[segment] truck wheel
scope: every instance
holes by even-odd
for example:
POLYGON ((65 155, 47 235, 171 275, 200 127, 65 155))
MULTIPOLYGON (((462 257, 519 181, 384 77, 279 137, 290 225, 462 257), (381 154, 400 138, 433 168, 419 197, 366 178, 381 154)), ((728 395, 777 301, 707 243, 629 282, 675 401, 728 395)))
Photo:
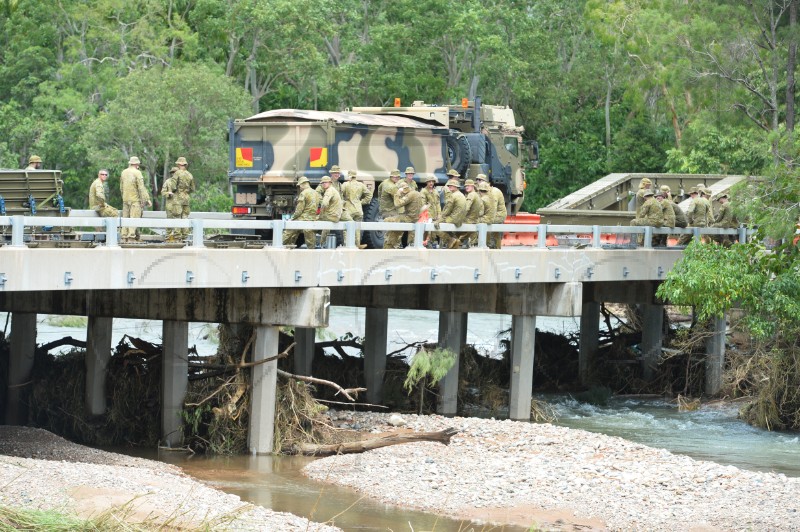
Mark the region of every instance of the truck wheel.
POLYGON ((466 137, 461 133, 449 135, 446 139, 446 143, 451 167, 463 175, 470 165, 472 158, 471 147, 466 137))
MULTIPOLYGON (((380 212, 378 197, 373 197, 369 205, 365 206, 363 214, 363 222, 380 222, 384 220, 380 212)), ((384 231, 364 231, 361 240, 362 244, 367 244, 368 247, 372 249, 382 249, 384 242, 384 231)))

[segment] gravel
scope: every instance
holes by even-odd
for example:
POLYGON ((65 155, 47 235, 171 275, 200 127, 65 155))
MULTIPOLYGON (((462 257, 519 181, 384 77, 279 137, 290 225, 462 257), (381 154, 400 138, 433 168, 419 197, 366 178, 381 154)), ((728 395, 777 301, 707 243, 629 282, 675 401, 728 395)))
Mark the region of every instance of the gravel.
POLYGON ((237 496, 225 493, 201 483, 182 473, 179 467, 155 461, 96 450, 72 443, 42 429, 0 425, 0 507, 23 509, 52 510, 85 518, 98 517, 116 508, 128 522, 139 522, 156 527, 166 524, 168 528, 198 527, 220 530, 338 531, 335 527, 321 525, 291 514, 276 512, 244 502, 237 496))
POLYGON ((359 425, 374 433, 397 431, 438 431, 452 426, 460 431, 448 446, 431 442, 411 443, 386 447, 365 453, 329 457, 312 462, 303 470, 309 477, 348 486, 387 503, 443 514, 458 519, 479 519, 496 524, 563 528, 662 531, 685 530, 800 530, 800 479, 779 474, 755 472, 695 459, 610 436, 550 425, 469 418, 405 415, 401 424, 390 414, 342 412, 329 413, 339 426, 359 425), (547 513, 559 511, 559 519, 548 521, 547 513))

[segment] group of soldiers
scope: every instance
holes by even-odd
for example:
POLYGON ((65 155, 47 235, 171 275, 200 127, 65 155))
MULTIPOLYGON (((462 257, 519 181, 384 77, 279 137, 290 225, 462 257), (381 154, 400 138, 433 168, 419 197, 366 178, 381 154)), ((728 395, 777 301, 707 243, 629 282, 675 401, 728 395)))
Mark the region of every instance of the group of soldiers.
MULTIPOLYGON (((444 188, 444 205, 442 206, 440 191, 436 186, 436 178, 433 174, 426 178, 425 186, 420 190, 415 179, 416 173, 414 167, 406 167, 404 179, 398 169, 392 170, 388 178, 380 183, 376 192, 380 214, 385 222, 417 223, 425 212, 438 231, 425 234, 426 246, 430 248, 441 247, 455 248, 476 245, 477 232, 456 233, 439 230, 439 223, 451 223, 455 225, 485 223, 503 223, 507 213, 504 197, 500 190, 491 186, 485 174, 478 174, 474 180, 468 178, 464 184, 465 194, 460 191, 459 173, 453 169, 448 172, 449 179, 444 188)), ((348 171, 348 179, 340 185, 341 168, 335 164, 330 170, 330 176, 324 176, 316 190, 312 189, 307 176, 300 177, 296 184, 299 190, 295 210, 290 219, 296 221, 363 221, 364 207, 372 203, 373 193, 358 177, 354 170, 348 171)), ((302 232, 308 249, 325 246, 329 230, 323 230, 319 236, 311 229, 301 230, 288 230, 284 232, 283 245, 294 246, 302 232)), ((403 231, 387 231, 383 245, 383 249, 397 249, 403 246, 403 231)), ((491 233, 487 239, 487 246, 497 249, 501 247, 502 233, 491 233)), ((409 231, 405 241, 409 247, 414 245, 414 233, 409 231)), ((356 245, 361 249, 368 247, 360 241, 360 230, 355 233, 356 245)))
MULTIPOLYGON (((720 205, 715 215, 711 202, 712 192, 701 183, 689 189, 690 204, 686 212, 673 200, 670 189, 667 185, 663 185, 658 189, 654 189, 652 181, 648 178, 642 178, 636 197, 636 215, 630 225, 674 228, 701 227, 734 228, 739 227, 733 212, 728 192, 717 197, 720 205)), ((655 235, 653 239, 653 246, 667 246, 668 235, 655 235)), ((677 241, 677 245, 687 245, 690 241, 693 235, 683 233, 677 241)), ((728 246, 731 242, 729 236, 716 236, 714 240, 728 246)))
MULTIPOLYGON (((195 190, 194 178, 188 170, 188 163, 185 157, 179 157, 170 171, 170 177, 165 180, 160 193, 165 199, 165 210, 168 218, 180 219, 189 217, 190 211, 190 196, 195 190)), ((121 216, 127 218, 141 218, 144 209, 153 205, 142 173, 139 169, 141 163, 138 157, 132 155, 128 162, 128 167, 120 174, 120 187, 123 206, 121 216)), ((89 207, 102 217, 120 217, 120 211, 109 204, 108 184, 109 170, 100 168, 97 177, 89 187, 89 207)), ((121 227, 121 242, 135 242, 141 239, 137 227, 121 227)), ((166 235, 167 241, 180 241, 189 236, 189 228, 169 228, 166 235)), ((28 170, 39 170, 42 166, 42 158, 33 154, 29 159, 28 170)))

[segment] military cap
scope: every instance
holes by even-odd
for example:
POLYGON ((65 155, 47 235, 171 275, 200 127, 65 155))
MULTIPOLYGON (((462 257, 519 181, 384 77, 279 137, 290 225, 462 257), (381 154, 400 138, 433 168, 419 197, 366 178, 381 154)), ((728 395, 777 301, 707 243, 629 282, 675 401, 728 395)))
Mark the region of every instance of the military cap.
POLYGON ((726 191, 725 193, 720 194, 717 199, 721 199, 724 198, 729 199, 729 195, 726 191))
POLYGON ((141 164, 139 158, 135 156, 131 156, 129 160, 129 165, 137 164, 141 164))
POLYGON ((296 186, 300 186, 302 184, 310 182, 306 176, 301 176, 298 180, 296 184, 296 186))
POLYGON ((487 176, 485 174, 481 173, 475 177, 476 182, 477 181, 485 181, 487 180, 487 176))
POLYGON ((705 188, 699 191, 699 192, 704 195, 707 196, 711 196, 712 194, 712 193, 711 189, 707 188, 705 188))
POLYGON ((648 185, 652 184, 652 181, 648 178, 644 177, 646 178, 642 178, 640 182, 640 186, 648 185))
POLYGON ((320 184, 328 182, 328 183, 333 181, 331 177, 326 175, 327 176, 323 176, 320 181, 320 184))
POLYGON ((667 193, 669 193, 671 190, 669 186, 667 185, 662 185, 660 188, 661 191, 667 193))
MULTIPOLYGON (((660 197, 663 198, 667 195, 661 190, 656 190, 653 195, 656 197, 660 197)), ((645 195, 647 195, 646 193, 645 195)))
POLYGON ((340 174, 341 170, 340 167, 337 165, 333 165, 330 170, 331 173, 339 172, 340 174))
POLYGON ((409 186, 407 182, 403 181, 398 184, 398 190, 402 190, 408 188, 409 188, 409 186))
POLYGON ((175 163, 177 165, 188 165, 188 163, 185 157, 179 157, 175 163))
POLYGON ((459 187, 460 185, 459 181, 456 179, 451 179, 447 181, 446 186, 452 186, 459 187))
POLYGON ((481 192, 488 192, 492 189, 488 182, 484 181, 480 183, 478 187, 481 192))
POLYGON ((406 168, 404 173, 408 174, 409 173, 415 174, 415 170, 413 166, 410 166, 406 168))
POLYGON ((354 170, 349 170, 348 173, 348 177, 353 178, 357 176, 357 172, 354 170))
POLYGON ((652 196, 654 195, 654 191, 650 189, 643 191, 643 196, 652 196))
POLYGON ((432 174, 425 179, 425 181, 426 183, 432 181, 436 182, 437 180, 436 176, 432 174))
POLYGON ((471 179, 467 179, 464 183, 464 186, 475 186, 475 181, 471 179))
POLYGON ((689 194, 696 194, 698 191, 697 187, 695 186, 694 186, 689 189, 689 194))
POLYGON ((401 175, 399 169, 393 169, 390 173, 390 177, 400 177, 401 175))
POLYGON ((447 173, 447 175, 456 177, 460 177, 460 176, 459 172, 454 169, 451 168, 447 173))
POLYGON ((177 172, 178 170, 178 168, 176 167, 172 167, 169 172, 170 174, 171 175, 177 172))
POLYGON ((29 164, 38 163, 42 163, 42 159, 39 156, 35 155, 31 155, 28 162, 29 164))

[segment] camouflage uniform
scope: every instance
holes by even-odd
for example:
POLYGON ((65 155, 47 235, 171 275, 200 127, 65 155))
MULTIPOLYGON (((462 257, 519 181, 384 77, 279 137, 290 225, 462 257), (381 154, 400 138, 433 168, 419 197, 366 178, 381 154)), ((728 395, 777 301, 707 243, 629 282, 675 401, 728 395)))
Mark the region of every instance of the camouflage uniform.
MULTIPOLYGON (((478 224, 483 215, 484 206, 479 194, 475 189, 475 184, 473 180, 469 179, 465 181, 465 188, 469 188, 465 197, 465 206, 466 212, 465 223, 470 224, 478 224)), ((466 240, 471 247, 477 244, 477 232, 469 232, 461 234, 460 239, 462 242, 466 240)))
MULTIPOLYGON (((440 214, 435 221, 437 228, 440 222, 448 223, 452 223, 459 227, 463 224, 466 217, 466 200, 463 194, 457 188, 459 184, 457 179, 452 179, 447 182, 448 191, 450 187, 455 187, 455 189, 446 194, 445 203, 443 208, 440 214)), ((460 239, 455 237, 453 233, 445 231, 438 231, 438 236, 443 247, 455 247, 460 246, 460 239)))
POLYGON ((37 170, 41 169, 42 160, 39 156, 35 155, 31 155, 29 159, 29 163, 25 170, 37 170))
MULTIPOLYGON (((424 202, 423 197, 418 191, 411 188, 406 181, 398 184, 398 189, 394 199, 394 205, 399 208, 403 208, 403 213, 385 221, 407 223, 418 223, 424 202)), ((384 249, 390 249, 401 248, 402 231, 388 231, 384 243, 384 249)), ((410 233, 408 240, 409 247, 414 243, 413 233, 410 233)))
MULTIPOLYGON (((480 220, 479 223, 491 224, 495 223, 497 206, 496 198, 493 197, 491 192, 492 188, 488 183, 483 182, 478 186, 480 197, 483 203, 483 215, 480 220)), ((494 243, 494 238, 495 233, 487 233, 487 246, 491 248, 494 243)))
MULTIPOLYGON (((655 196, 662 208, 663 217, 664 219, 662 227, 671 228, 675 228, 675 213, 673 209, 673 203, 666 198, 665 192, 664 194, 663 189, 655 196)), ((665 235, 655 235, 653 239, 654 245, 663 246, 667 247, 669 235, 663 234, 665 235)))
POLYGON ((397 191, 397 185, 400 175, 399 170, 392 170, 390 174, 390 178, 381 182, 378 188, 379 209, 384 220, 401 214, 401 212, 394 204, 394 197, 397 191))
MULTIPOLYGON (((712 227, 721 228, 736 228, 738 225, 735 219, 732 206, 729 201, 729 197, 727 193, 725 193, 718 198, 720 205, 714 220, 712 227), (726 201, 722 201, 724 198, 726 201)), ((730 245, 731 241, 730 235, 715 235, 714 240, 725 245, 730 245)))
POLYGON ((409 166, 405 170, 405 181, 412 190, 418 190, 418 186, 414 179, 415 171, 414 167, 409 166), (412 176, 409 180, 409 173, 412 176))
MULTIPOLYGON (((129 167, 121 172, 120 184, 123 206, 123 211, 122 216, 126 218, 141 218, 144 207, 152 205, 149 194, 144 184, 144 179, 142 174, 137 167, 141 163, 137 157, 131 157, 129 161, 129 167)), ((138 228, 132 227, 122 227, 121 234, 124 241, 135 240, 139 238, 139 233, 138 228)))
MULTIPOLYGON (((290 220, 299 221, 317 221, 318 198, 317 193, 310 187, 307 177, 301 176, 296 184, 299 190, 295 211, 290 220)), ((283 241, 283 245, 292 245, 296 242, 301 230, 288 230, 284 232, 283 241)), ((316 244, 316 232, 312 229, 302 230, 308 249, 313 249, 316 244)))
MULTIPOLYGON (((328 176, 324 176, 320 183, 321 188, 325 182, 331 184, 326 188, 323 187, 324 191, 320 204, 319 221, 340 222, 344 212, 342 199, 338 190, 333 185, 333 180, 328 176)), ((320 245, 324 246, 331 230, 325 229, 321 231, 320 245)), ((349 214, 347 217, 349 222, 349 214)))
MULTIPOLYGON (((683 227, 691 227, 693 224, 694 212, 698 199, 699 199, 696 186, 690 189, 690 203, 685 214, 686 214, 686 225, 683 227)), ((682 234, 678 240, 677 245, 686 245, 692 240, 692 235, 688 234, 682 234)), ((678 218, 676 215, 676 221, 678 218)))
MULTIPOLYGON (((505 223, 507 215, 507 209, 504 196, 501 190, 492 186, 489 183, 485 174, 477 174, 476 181, 487 184, 489 188, 489 193, 495 200, 496 207, 494 220, 486 223, 501 224, 505 223)), ((501 249, 502 243, 503 233, 499 232, 495 232, 487 235, 487 246, 494 249, 501 249)))
POLYGON ((97 177, 90 186, 89 193, 89 207, 95 211, 100 217, 116 217, 119 215, 119 211, 115 208, 107 204, 108 190, 105 182, 101 177, 97 177))
MULTIPOLYGON (((344 204, 344 211, 349 215, 352 220, 359 222, 363 220, 363 206, 370 204, 373 196, 372 191, 367 188, 365 184, 358 180, 355 171, 350 171, 350 180, 346 182, 342 185, 341 193, 344 204)), ((355 236, 356 245, 361 248, 361 231, 356 231, 355 236)))
POLYGON ((631 226, 641 226, 662 227, 664 220, 663 209, 660 203, 653 196, 653 190, 646 190, 643 195, 645 200, 640 210, 640 217, 634 218, 631 222, 631 226))
MULTIPOLYGON (((180 218, 185 219, 189 217, 190 211, 190 194, 195 192, 195 184, 193 176, 185 167, 189 165, 184 157, 179 157, 176 163, 179 168, 174 175, 176 182, 176 188, 177 196, 176 201, 180 210, 180 218)), ((181 236, 185 238, 189 235, 189 228, 184 228, 180 230, 181 236)))
MULTIPOLYGON (((175 173, 178 171, 178 167, 172 167, 170 171, 170 177, 165 180, 162 186, 161 194, 165 199, 165 210, 167 219, 181 219, 181 207, 177 200, 175 192, 177 188, 175 177, 175 173)), ((181 230, 177 228, 168 228, 166 232, 166 240, 169 242, 180 240, 181 236, 181 230)))
MULTIPOLYGON (((435 185, 436 181, 436 177, 432 175, 426 179, 426 185, 420 192, 424 201, 424 206, 427 210, 429 220, 435 220, 440 215, 441 211, 440 194, 435 185), (428 183, 433 183, 432 187, 427 186, 428 183)), ((428 246, 432 246, 433 242, 431 241, 433 234, 429 232, 426 232, 424 238, 428 242, 428 246)))
POLYGON ((644 192, 648 190, 652 190, 652 181, 648 178, 642 178, 639 185, 639 188, 636 195, 636 218, 641 218, 641 211, 642 207, 645 202, 644 192))

